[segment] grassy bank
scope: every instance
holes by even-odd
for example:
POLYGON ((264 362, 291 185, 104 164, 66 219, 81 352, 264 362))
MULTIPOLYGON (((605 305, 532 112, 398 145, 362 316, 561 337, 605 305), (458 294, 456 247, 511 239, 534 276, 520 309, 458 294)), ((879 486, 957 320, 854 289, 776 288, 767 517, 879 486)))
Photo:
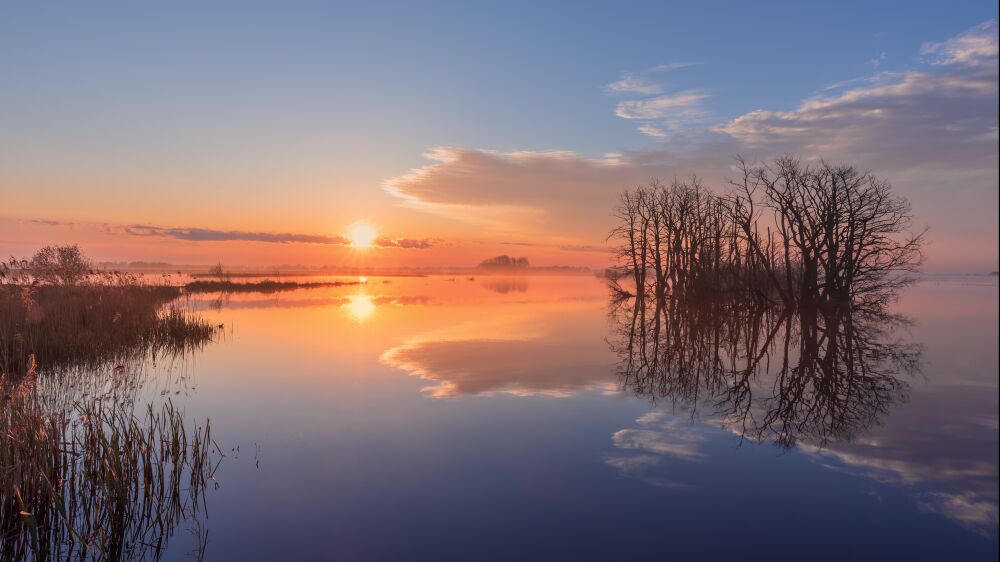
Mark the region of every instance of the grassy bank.
POLYGON ((178 287, 147 286, 132 282, 123 284, 49 285, 34 286, 0 285, 0 373, 13 377, 71 367, 100 368, 126 364, 140 357, 182 353, 200 347, 211 340, 217 329, 204 320, 169 304, 182 294, 178 287))
POLYGON ((191 294, 202 293, 272 293, 302 289, 348 286, 361 284, 360 281, 305 282, 287 282, 268 280, 257 282, 235 282, 227 281, 197 281, 189 283, 184 286, 184 291, 191 294))

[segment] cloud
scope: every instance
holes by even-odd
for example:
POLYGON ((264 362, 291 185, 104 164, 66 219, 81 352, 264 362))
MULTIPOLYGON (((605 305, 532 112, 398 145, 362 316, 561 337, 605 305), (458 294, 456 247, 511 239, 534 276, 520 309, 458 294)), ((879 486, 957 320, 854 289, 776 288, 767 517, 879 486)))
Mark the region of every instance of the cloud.
MULTIPOLYGON (((290 233, 277 233, 235 230, 222 230, 198 228, 163 227, 139 224, 121 226, 103 225, 103 231, 107 234, 120 234, 139 237, 166 238, 196 242, 217 242, 240 241, 279 244, 307 244, 341 246, 351 246, 351 240, 341 235, 290 233)), ((436 239, 390 238, 383 237, 375 241, 376 246, 382 248, 417 249, 427 249, 433 247, 440 241, 436 239)), ((61 226, 65 224, 54 221, 32 221, 41 224, 61 226)))
MULTIPOLYGON (((666 172, 662 167, 622 164, 618 157, 593 159, 571 152, 502 152, 439 146, 425 154, 433 163, 384 182, 384 187, 390 193, 419 208, 475 224, 478 228, 504 232, 543 234, 557 232, 559 236, 593 235, 595 228, 599 230, 597 239, 587 239, 590 244, 602 238, 615 193, 630 183, 639 183, 666 172)), ((577 244, 580 240, 565 240, 564 243, 577 244)))
POLYGON ((663 93, 663 87, 640 75, 624 75, 621 79, 606 86, 606 90, 611 93, 632 93, 646 95, 651 95, 663 93))
POLYGON ((55 220, 51 220, 29 219, 27 222, 29 223, 46 226, 61 227, 66 227, 71 228, 75 226, 75 223, 71 222, 55 220))
MULTIPOLYGON (((381 362, 427 382, 421 391, 432 398, 447 398, 468 395, 496 395, 566 397, 579 392, 602 391, 617 387, 613 355, 606 347, 579 337, 581 325, 592 320, 591 309, 601 301, 601 296, 591 292, 576 294, 572 285, 563 285, 558 295, 545 292, 534 294, 513 280, 478 275, 474 282, 484 289, 517 295, 516 303, 530 302, 531 306, 512 305, 513 301, 488 303, 477 298, 463 300, 462 314, 450 317, 447 325, 409 338, 406 342, 385 351, 380 358, 381 362)), ((594 327, 599 328, 604 322, 598 318, 594 327)))
POLYGON ((673 462, 701 462, 706 460, 708 456, 703 450, 709 428, 696 426, 681 421, 660 411, 651 411, 636 419, 637 428, 627 428, 612 433, 611 440, 617 451, 604 457, 604 462, 620 471, 623 475, 635 477, 654 485, 672 488, 683 488, 689 485, 663 477, 663 473, 668 472, 673 462))
POLYGON ((486 395, 501 393, 523 396, 534 395, 556 397, 565 397, 578 392, 602 388, 611 383, 608 366, 601 352, 589 352, 577 343, 540 338, 519 340, 503 339, 432 340, 415 342, 388 350, 382 356, 382 362, 434 383, 421 390, 430 396, 440 398, 464 395, 486 395))
POLYGON ((662 85, 652 80, 650 76, 652 74, 668 72, 690 66, 694 63, 670 63, 655 66, 640 72, 623 74, 620 79, 607 85, 605 89, 608 93, 617 94, 629 94, 652 95, 661 94, 664 90, 662 85))
POLYGON ((919 220, 932 226, 931 266, 938 264, 947 269, 994 268, 997 252, 998 115, 996 27, 993 23, 980 25, 948 41, 923 46, 930 63, 905 72, 882 72, 831 88, 787 111, 757 109, 723 122, 698 128, 678 127, 692 119, 707 119, 700 104, 708 94, 696 90, 618 103, 616 113, 638 123, 644 133, 663 141, 644 150, 618 151, 613 157, 595 158, 564 151, 534 152, 500 152, 458 147, 435 148, 426 155, 434 162, 386 182, 386 189, 418 208, 460 215, 477 224, 485 217, 512 232, 555 232, 578 240, 562 242, 596 244, 611 225, 610 211, 620 190, 655 177, 667 180, 696 173, 717 190, 725 189, 724 178, 732 173, 733 156, 740 154, 753 161, 791 153, 808 160, 818 159, 853 163, 890 180, 897 192, 911 200, 919 220))
POLYGON ((858 475, 880 482, 910 487, 920 509, 938 514, 980 533, 991 534, 996 532, 998 523, 997 454, 998 447, 996 421, 997 399, 995 386, 945 383, 917 390, 912 397, 912 406, 925 405, 932 401, 935 407, 902 408, 893 413, 893 422, 877 428, 868 437, 850 442, 833 443, 824 448, 800 444, 800 450, 831 468, 858 475))
POLYGON ((636 119, 647 120, 662 119, 668 122, 676 122, 687 121, 704 118, 706 114, 700 103, 709 95, 701 90, 691 90, 640 100, 630 100, 621 102, 616 106, 615 113, 618 117, 626 119, 636 119))
POLYGON ((688 62, 677 62, 675 63, 670 63, 658 65, 651 68, 646 71, 648 73, 655 73, 668 72, 696 65, 698 63, 688 62))
POLYGON ((921 48, 921 54, 930 56, 930 63, 935 64, 959 64, 976 66, 983 65, 991 65, 995 67, 998 53, 998 42, 995 22, 991 20, 980 24, 969 30, 955 37, 939 43, 925 43, 921 48))
POLYGON ((375 242, 376 246, 387 248, 425 249, 432 248, 437 240, 432 239, 421 239, 399 238, 395 239, 385 238, 378 238, 375 242))
POLYGON ((172 238, 189 241, 247 241, 271 243, 298 243, 332 245, 349 245, 350 241, 346 237, 315 234, 274 233, 196 228, 167 228, 147 225, 133 224, 121 228, 122 233, 134 236, 172 238))
POLYGON ((621 79, 606 86, 605 91, 614 94, 632 94, 652 97, 622 101, 617 104, 615 110, 616 115, 624 119, 645 121, 639 125, 638 130, 645 135, 659 139, 667 138, 670 132, 705 121, 709 115, 702 105, 702 101, 709 96, 706 92, 698 90, 683 91, 665 94, 665 87, 650 77, 654 74, 672 71, 692 65, 690 63, 673 63, 656 66, 638 73, 625 73, 621 79))
POLYGON ((885 61, 887 57, 887 53, 883 51, 876 57, 868 61, 868 63, 872 68, 876 69, 885 61))
POLYGON ((676 428, 666 427, 659 430, 633 429, 625 429, 615 432, 612 436, 612 441, 615 446, 624 449, 637 449, 663 456, 668 456, 688 461, 703 460, 706 455, 697 449, 702 440, 700 435, 693 432, 678 432, 673 430, 676 428))
POLYGON ((638 130, 642 133, 648 136, 659 139, 663 139, 668 136, 667 132, 664 128, 649 124, 645 124, 638 127, 638 130))

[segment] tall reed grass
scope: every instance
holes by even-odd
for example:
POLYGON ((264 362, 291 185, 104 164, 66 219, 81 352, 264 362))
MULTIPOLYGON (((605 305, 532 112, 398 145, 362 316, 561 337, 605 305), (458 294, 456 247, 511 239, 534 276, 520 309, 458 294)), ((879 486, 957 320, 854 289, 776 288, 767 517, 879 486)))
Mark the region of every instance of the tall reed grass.
POLYGON ((133 282, 69 286, 49 285, 34 286, 0 285, 0 372, 12 377, 24 376, 33 371, 54 371, 71 367, 97 368, 127 364, 143 357, 183 353, 200 347, 212 340, 217 328, 173 303, 181 294, 181 288, 168 286, 148 286, 133 282))
MULTIPOLYGON (((52 412, 43 406, 33 374, 16 381, 0 380, 5 402, 0 411, 0 536, 0 558, 7 560, 41 560, 58 559, 107 560, 158 559, 180 523, 204 512, 204 494, 221 460, 222 452, 212 439, 209 423, 188 427, 180 410, 170 400, 157 407, 150 405, 138 416, 130 403, 95 399, 78 402, 65 411, 52 412)), ((199 540, 201 556, 205 545, 199 540)))

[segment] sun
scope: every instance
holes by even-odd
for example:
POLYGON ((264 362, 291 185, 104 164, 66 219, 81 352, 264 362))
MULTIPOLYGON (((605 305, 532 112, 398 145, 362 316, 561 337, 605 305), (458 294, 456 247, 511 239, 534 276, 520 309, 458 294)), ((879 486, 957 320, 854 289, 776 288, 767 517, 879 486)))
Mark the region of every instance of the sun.
POLYGON ((352 247, 359 248, 368 248, 372 247, 377 237, 377 233, 374 227, 367 223, 362 221, 358 221, 351 225, 348 230, 347 235, 352 247))

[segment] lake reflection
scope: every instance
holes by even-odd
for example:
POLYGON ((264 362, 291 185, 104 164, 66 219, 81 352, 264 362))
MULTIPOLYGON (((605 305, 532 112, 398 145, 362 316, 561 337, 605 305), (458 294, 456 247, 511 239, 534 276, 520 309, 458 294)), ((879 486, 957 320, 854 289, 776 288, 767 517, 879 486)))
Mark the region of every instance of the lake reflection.
MULTIPOLYGON (((997 552, 997 283, 929 280, 906 292, 895 311, 913 318, 910 325, 893 318, 799 317, 745 310, 739 318, 703 310, 664 309, 634 321, 635 308, 610 309, 604 282, 586 276, 534 276, 519 282, 463 277, 368 278, 363 286, 309 289, 273 295, 199 295, 188 302, 232 335, 205 349, 187 367, 198 384, 196 392, 175 398, 190 416, 211 418, 213 435, 230 454, 216 476, 220 487, 207 497, 208 559, 492 560, 677 558, 714 560, 763 554, 772 559, 995 559, 997 552)), ((193 546, 178 536, 170 551, 180 558, 193 546)))

